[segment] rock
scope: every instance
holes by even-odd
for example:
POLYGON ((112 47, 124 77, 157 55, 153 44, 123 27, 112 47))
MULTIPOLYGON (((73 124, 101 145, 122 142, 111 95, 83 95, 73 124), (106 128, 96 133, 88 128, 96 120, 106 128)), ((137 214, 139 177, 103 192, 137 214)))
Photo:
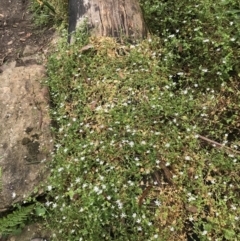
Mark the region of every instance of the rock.
POLYGON ((38 195, 38 193, 34 193, 34 189, 47 178, 49 171, 46 166, 46 162, 50 159, 49 157, 53 147, 52 137, 50 130, 50 119, 48 109, 49 100, 47 88, 41 86, 40 82, 45 74, 45 70, 43 66, 37 65, 32 65, 27 67, 6 68, 0 75, 0 165, 2 172, 2 190, 0 190, 0 212, 7 210, 13 203, 21 202, 28 196, 38 195))
POLYGON ((22 61, 24 66, 26 66, 36 64, 41 64, 43 61, 43 55, 37 54, 33 54, 35 55, 25 56, 27 57, 22 57, 21 60, 22 61))
POLYGON ((35 54, 37 51, 38 53, 38 49, 39 47, 34 46, 26 45, 25 49, 23 51, 23 55, 24 57, 35 54))

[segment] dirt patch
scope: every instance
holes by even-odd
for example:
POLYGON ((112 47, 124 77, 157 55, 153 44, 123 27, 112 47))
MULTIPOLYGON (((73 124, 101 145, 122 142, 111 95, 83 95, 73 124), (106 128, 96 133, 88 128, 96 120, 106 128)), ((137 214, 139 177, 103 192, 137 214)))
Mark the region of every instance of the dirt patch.
POLYGON ((32 22, 32 17, 28 7, 30 3, 30 0, 1 0, 0 17, 0 68, 4 63, 13 61, 14 60, 18 61, 22 57, 24 48, 28 45, 37 47, 35 52, 40 52, 47 43, 54 32, 54 29, 49 27, 47 28, 36 28, 32 22))

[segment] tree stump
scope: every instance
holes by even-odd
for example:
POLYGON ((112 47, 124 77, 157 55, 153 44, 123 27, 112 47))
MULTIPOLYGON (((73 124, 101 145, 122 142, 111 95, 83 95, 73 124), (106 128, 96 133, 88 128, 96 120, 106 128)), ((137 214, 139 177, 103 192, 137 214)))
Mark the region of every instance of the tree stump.
POLYGON ((77 29, 80 25, 86 24, 88 28, 91 32, 91 35, 95 36, 114 37, 121 41, 127 39, 133 41, 137 39, 142 39, 146 37, 148 32, 146 26, 144 22, 142 12, 138 0, 69 0, 69 33, 71 33, 77 29))

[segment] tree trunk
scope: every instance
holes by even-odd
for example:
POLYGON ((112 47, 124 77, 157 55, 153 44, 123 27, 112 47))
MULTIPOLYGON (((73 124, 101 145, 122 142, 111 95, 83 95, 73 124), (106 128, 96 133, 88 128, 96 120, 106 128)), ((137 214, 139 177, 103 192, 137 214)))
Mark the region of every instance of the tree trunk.
POLYGON ((115 37, 121 40, 126 38, 132 40, 141 39, 147 36, 147 29, 144 22, 141 10, 139 4, 138 0, 69 0, 69 33, 74 31, 85 22, 90 30, 92 35, 97 36, 102 36, 115 37))

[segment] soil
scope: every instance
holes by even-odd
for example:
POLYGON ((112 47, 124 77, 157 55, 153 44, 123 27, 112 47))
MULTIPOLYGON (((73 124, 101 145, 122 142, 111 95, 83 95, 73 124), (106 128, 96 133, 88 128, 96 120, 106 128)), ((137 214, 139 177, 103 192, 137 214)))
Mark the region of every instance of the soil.
POLYGON ((36 28, 33 23, 32 19, 32 15, 29 10, 29 5, 31 0, 1 0, 0 15, 0 73, 1 71, 1 67, 4 63, 14 61, 14 60, 18 61, 22 56, 23 51, 26 46, 32 46, 37 47, 35 52, 40 52, 47 43, 54 32, 54 29, 49 27, 40 28, 36 28))

